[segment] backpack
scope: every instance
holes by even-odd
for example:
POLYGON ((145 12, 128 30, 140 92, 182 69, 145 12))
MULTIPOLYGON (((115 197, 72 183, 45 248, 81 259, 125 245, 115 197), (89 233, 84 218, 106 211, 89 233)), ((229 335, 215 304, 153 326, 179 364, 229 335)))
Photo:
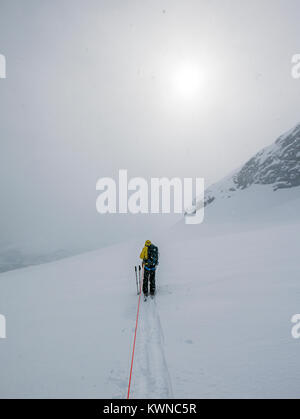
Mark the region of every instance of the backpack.
POLYGON ((148 247, 148 254, 147 265, 153 267, 157 266, 159 262, 159 254, 158 247, 152 244, 148 247))

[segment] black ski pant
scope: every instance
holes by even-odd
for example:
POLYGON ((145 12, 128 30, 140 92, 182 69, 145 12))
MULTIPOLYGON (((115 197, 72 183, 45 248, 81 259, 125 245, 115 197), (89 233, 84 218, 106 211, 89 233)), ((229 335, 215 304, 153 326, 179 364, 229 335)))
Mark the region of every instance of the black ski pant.
POLYGON ((148 295, 148 285, 150 281, 150 294, 153 295, 154 295, 155 291, 155 270, 146 270, 144 267, 143 291, 144 295, 148 295))

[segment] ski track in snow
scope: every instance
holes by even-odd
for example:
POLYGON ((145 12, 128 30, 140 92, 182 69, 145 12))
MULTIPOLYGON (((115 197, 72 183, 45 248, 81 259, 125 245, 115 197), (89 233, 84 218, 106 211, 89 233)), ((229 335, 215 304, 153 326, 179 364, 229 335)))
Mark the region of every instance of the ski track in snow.
POLYGON ((139 324, 137 335, 135 358, 133 370, 132 398, 172 398, 172 388, 168 369, 163 347, 164 343, 164 338, 159 315, 157 302, 156 301, 156 296, 153 300, 149 297, 147 301, 141 301, 139 324))

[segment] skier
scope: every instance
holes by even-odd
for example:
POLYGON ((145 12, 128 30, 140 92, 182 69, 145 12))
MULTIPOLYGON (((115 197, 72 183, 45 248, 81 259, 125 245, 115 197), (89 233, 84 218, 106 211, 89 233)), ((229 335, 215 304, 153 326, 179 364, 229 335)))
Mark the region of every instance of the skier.
POLYGON ((145 299, 147 298, 148 294, 148 284, 150 280, 150 295, 153 297, 155 293, 155 276, 156 266, 158 265, 158 261, 159 255, 157 246, 153 245, 150 240, 147 240, 143 249, 139 257, 143 260, 142 266, 143 264, 144 270, 143 287, 143 291, 145 299))

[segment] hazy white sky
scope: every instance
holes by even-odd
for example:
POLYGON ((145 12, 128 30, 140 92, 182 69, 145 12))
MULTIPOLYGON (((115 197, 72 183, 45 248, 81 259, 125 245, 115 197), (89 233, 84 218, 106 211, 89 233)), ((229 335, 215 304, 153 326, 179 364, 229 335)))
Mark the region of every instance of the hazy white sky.
POLYGON ((40 237, 47 242, 102 243, 144 231, 150 234, 161 220, 107 217, 99 216, 95 210, 97 178, 104 176, 117 176, 119 169, 128 169, 131 177, 183 176, 204 177, 208 184, 219 179, 243 163, 259 149, 272 142, 283 132, 300 121, 300 81, 291 78, 291 57, 300 51, 300 0, 196 0, 137 0, 0 0, 0 52, 7 57, 7 79, 0 81, 0 102, 1 152, 0 156, 1 216, 0 223, 2 240, 15 242, 35 240, 40 237), (186 66, 193 71, 185 73, 186 66))

